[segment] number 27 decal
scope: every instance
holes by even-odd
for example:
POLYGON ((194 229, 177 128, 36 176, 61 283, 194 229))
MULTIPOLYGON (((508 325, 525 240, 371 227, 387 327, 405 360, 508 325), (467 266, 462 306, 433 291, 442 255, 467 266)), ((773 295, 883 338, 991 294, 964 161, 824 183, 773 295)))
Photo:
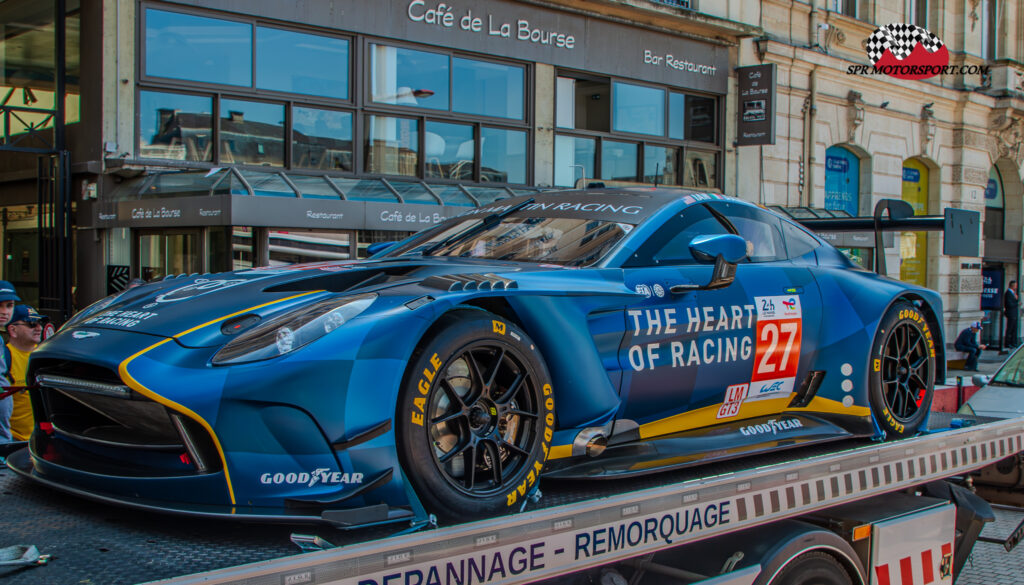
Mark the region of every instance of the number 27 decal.
POLYGON ((774 320, 758 323, 757 328, 757 339, 753 380, 796 376, 799 358, 801 339, 801 322, 799 318, 791 320, 774 320))

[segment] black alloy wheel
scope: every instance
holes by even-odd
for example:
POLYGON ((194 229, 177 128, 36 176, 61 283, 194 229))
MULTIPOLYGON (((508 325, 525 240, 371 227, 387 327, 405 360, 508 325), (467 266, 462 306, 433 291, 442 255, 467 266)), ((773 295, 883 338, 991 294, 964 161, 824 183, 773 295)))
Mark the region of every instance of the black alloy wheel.
POLYGON ((912 322, 901 322, 895 326, 886 339, 882 356, 882 390, 886 405, 897 420, 905 424, 918 413, 929 390, 931 381, 934 377, 933 366, 923 331, 912 322))
POLYGON ((515 350, 484 341, 470 345, 451 360, 437 383, 441 391, 431 394, 429 429, 436 465, 452 486, 468 495, 486 495, 505 486, 509 478, 517 475, 530 457, 532 435, 536 432, 541 414, 534 380, 515 350))
POLYGON ((872 413, 881 430, 888 436, 905 437, 915 434, 925 419, 931 407, 936 370, 935 361, 935 339, 924 313, 914 304, 904 301, 899 301, 890 306, 880 322, 869 360, 869 396, 872 413))

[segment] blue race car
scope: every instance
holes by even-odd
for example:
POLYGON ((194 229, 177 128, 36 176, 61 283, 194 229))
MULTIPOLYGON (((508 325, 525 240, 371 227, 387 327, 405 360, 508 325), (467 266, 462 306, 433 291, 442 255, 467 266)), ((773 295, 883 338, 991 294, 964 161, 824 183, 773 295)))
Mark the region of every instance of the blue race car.
POLYGON ((915 433, 927 418, 935 379, 945 375, 940 295, 866 271, 798 224, 746 202, 709 193, 659 188, 559 192, 507 199, 473 210, 393 245, 368 260, 287 266, 171 278, 123 292, 85 309, 31 355, 29 377, 37 426, 28 447, 9 457, 9 466, 30 479, 95 499, 168 512, 361 525, 438 516, 451 522, 520 509, 542 478, 615 478, 847 437, 901 437, 915 433))

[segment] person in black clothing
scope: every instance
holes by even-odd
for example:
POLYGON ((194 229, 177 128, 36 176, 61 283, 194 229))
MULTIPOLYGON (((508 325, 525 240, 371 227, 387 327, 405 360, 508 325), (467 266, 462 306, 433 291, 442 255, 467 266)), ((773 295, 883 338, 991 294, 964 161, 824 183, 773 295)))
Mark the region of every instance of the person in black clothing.
POLYGON ((981 322, 975 321, 971 325, 960 332, 954 344, 955 349, 967 354, 965 370, 970 371, 978 371, 977 362, 982 350, 986 348, 986 345, 979 344, 977 336, 981 328, 981 322))
POLYGON ((1005 349, 1010 350, 1016 347, 1018 343, 1019 305, 1019 299, 1017 291, 1017 281, 1011 280, 1008 285, 1003 297, 1003 303, 1004 315, 1006 319, 1006 325, 1003 345, 1005 349))

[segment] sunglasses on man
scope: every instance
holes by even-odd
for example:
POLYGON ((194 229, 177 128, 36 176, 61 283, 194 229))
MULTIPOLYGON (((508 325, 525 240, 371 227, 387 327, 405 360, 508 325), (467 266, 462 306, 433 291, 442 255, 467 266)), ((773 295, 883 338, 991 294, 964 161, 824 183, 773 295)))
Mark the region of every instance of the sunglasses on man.
POLYGON ((12 323, 12 325, 16 325, 23 326, 29 328, 42 328, 42 322, 38 321, 31 323, 20 321, 18 322, 12 323))

